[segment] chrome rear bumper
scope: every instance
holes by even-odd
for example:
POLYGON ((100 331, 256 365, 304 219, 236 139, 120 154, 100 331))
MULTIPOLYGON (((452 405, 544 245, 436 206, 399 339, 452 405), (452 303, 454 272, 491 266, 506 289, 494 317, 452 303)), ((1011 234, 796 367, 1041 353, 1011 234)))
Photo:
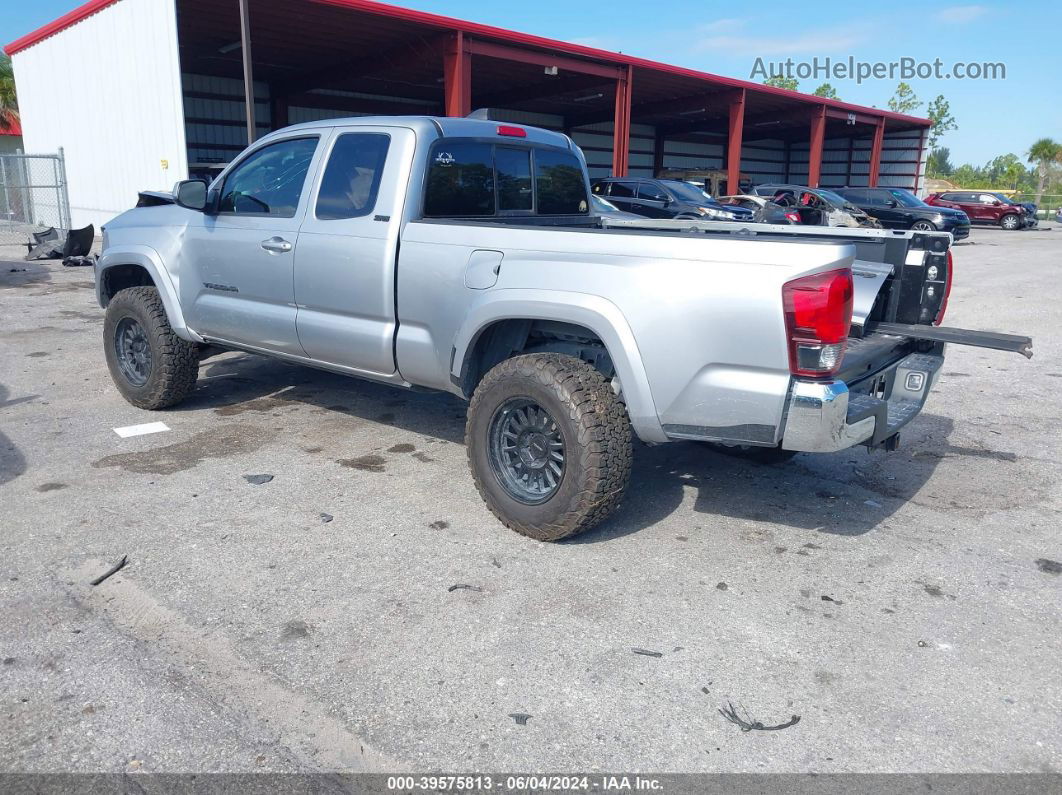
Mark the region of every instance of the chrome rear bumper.
POLYGON ((795 379, 791 389, 781 447, 785 449, 809 452, 834 452, 859 444, 877 445, 894 435, 921 411, 929 392, 939 375, 944 358, 941 354, 912 354, 850 391, 849 387, 844 381, 816 381, 795 379), (860 391, 864 383, 874 391, 860 391))

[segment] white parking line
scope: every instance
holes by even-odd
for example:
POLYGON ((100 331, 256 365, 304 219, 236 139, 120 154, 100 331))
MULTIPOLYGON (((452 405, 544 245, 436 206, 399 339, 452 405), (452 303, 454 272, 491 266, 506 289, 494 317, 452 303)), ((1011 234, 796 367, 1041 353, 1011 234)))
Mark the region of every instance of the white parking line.
POLYGON ((167 431, 171 430, 163 421, 143 424, 123 427, 113 429, 115 433, 124 438, 167 431))

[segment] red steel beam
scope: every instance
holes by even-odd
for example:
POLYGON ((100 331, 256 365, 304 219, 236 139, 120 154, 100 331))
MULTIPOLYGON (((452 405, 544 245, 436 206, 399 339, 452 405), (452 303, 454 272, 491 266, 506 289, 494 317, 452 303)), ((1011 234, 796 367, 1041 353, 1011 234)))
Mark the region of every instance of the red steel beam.
POLYGON ((727 152, 727 195, 735 195, 739 193, 744 120, 745 100, 745 92, 742 88, 729 101, 729 122, 727 152))
POLYGON ((628 67, 623 76, 616 80, 616 86, 613 143, 613 154, 612 175, 620 177, 627 176, 629 164, 629 149, 630 135, 632 67, 628 67))
POLYGON ((814 188, 819 186, 825 130, 826 112, 825 106, 820 106, 811 118, 808 175, 808 186, 814 188))
POLYGON ((453 33, 444 50, 444 85, 445 89, 444 112, 447 117, 465 117, 471 113, 471 54, 468 46, 469 42, 461 30, 453 33))
POLYGON ((876 187, 878 182, 884 135, 884 117, 878 121, 875 129, 873 139, 870 158, 868 182, 869 187, 876 187))
POLYGON ((470 54, 542 66, 556 66, 560 70, 609 78, 617 78, 626 72, 627 68, 614 65, 605 65, 558 54, 540 52, 478 39, 466 39, 470 54))

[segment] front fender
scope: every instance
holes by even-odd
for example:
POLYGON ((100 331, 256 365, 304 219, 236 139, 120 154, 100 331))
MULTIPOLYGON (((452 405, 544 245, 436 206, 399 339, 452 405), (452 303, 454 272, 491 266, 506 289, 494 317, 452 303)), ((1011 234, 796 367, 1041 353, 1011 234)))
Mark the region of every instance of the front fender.
POLYGON ((96 263, 95 270, 96 296, 100 307, 107 307, 102 292, 106 270, 117 266, 136 265, 144 268, 150 276, 160 295, 171 327, 178 336, 194 342, 202 342, 201 338, 187 327, 180 303, 178 290, 157 251, 149 246, 130 244, 108 247, 96 263))
POLYGON ((588 294, 534 289, 494 289, 486 292, 482 301, 471 308, 457 334, 451 372, 452 378, 459 379, 467 354, 483 331, 493 323, 506 320, 547 320, 580 325, 593 331, 604 343, 619 377, 632 427, 639 438, 646 442, 667 442, 668 438, 662 428, 652 396, 648 379, 634 336, 626 320, 618 308, 606 299, 588 294))

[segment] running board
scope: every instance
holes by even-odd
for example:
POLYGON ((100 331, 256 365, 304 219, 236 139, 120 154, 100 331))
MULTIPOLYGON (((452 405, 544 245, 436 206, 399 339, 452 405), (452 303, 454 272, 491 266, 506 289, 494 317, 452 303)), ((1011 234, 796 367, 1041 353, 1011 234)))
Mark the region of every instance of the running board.
POLYGON ((1026 336, 915 324, 905 324, 881 322, 871 322, 866 325, 866 333, 881 333, 937 342, 965 345, 1019 353, 1027 358, 1032 359, 1032 339, 1026 336))

